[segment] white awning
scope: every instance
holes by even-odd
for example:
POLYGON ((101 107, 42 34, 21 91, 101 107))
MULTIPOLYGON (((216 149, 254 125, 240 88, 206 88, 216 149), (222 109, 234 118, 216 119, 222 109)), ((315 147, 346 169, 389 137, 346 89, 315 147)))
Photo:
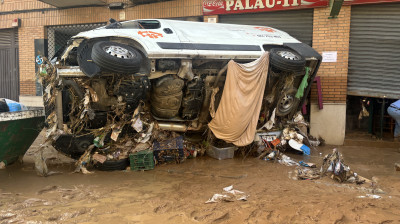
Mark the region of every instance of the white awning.
POLYGON ((48 4, 59 8, 66 7, 76 7, 80 6, 99 5, 106 5, 106 1, 104 0, 38 0, 40 1, 48 4))

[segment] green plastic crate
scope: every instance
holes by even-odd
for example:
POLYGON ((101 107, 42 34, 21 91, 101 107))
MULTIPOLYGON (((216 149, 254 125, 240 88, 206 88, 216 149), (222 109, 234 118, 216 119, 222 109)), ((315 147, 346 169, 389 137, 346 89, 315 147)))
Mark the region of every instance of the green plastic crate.
POLYGON ((153 155, 153 151, 149 150, 143 150, 145 151, 141 151, 130 154, 130 162, 131 170, 136 170, 134 171, 141 170, 150 170, 154 169, 155 164, 154 163, 153 155))

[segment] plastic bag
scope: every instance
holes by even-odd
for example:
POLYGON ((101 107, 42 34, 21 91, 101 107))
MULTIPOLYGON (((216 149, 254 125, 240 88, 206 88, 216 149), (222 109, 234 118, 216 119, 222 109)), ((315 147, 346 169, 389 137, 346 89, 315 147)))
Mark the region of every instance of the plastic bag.
POLYGON ((24 105, 18 102, 12 100, 6 99, 4 99, 9 109, 9 112, 22 111, 28 110, 28 108, 24 105))

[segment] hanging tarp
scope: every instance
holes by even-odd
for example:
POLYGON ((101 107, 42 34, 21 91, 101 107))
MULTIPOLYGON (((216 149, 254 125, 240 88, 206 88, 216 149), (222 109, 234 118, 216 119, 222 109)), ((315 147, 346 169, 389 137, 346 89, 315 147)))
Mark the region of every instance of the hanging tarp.
POLYGON ((267 51, 258 59, 252 62, 245 64, 239 64, 231 60, 228 65, 227 77, 221 100, 214 118, 208 125, 216 137, 239 146, 244 146, 253 142, 261 108, 268 73, 269 61, 269 54, 267 51))

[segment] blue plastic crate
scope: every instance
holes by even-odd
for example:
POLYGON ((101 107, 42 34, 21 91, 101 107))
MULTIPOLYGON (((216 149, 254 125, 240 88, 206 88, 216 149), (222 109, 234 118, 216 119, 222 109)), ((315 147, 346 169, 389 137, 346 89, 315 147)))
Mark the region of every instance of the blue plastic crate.
POLYGON ((163 141, 160 142, 154 141, 153 146, 153 150, 154 156, 158 164, 163 163, 175 162, 178 163, 182 162, 185 159, 183 147, 183 138, 184 137, 180 136, 176 138, 163 141))

